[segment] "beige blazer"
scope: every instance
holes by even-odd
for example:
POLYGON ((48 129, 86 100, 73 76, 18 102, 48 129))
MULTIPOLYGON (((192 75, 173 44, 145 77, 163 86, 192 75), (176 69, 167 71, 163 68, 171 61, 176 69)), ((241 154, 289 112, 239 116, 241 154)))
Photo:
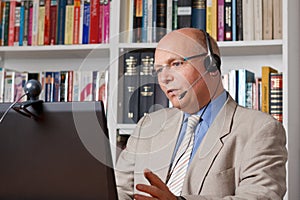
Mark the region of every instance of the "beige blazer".
MULTIPOLYGON (((261 112, 241 107, 229 96, 228 99, 211 126, 203 140, 192 161, 186 175, 183 187, 182 195, 187 199, 203 200, 236 199, 264 199, 277 200, 282 199, 286 191, 286 163, 287 159, 286 140, 285 132, 283 126, 276 120, 269 115, 261 112)), ((116 173, 117 187, 120 200, 127 199, 132 199, 133 193, 139 192, 134 189, 136 184, 141 183, 149 183, 143 176, 143 171, 146 167, 156 173, 165 182, 167 175, 171 159, 183 118, 183 113, 176 108, 162 110, 148 115, 140 120, 133 134, 128 141, 126 149, 121 153, 116 166, 116 173)))

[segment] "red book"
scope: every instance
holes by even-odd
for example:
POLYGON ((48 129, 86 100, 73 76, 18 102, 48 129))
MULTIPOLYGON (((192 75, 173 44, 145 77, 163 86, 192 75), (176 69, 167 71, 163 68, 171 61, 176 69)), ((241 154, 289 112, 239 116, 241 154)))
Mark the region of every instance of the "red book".
POLYGON ((51 15, 50 17, 51 0, 45 0, 45 19, 44 36, 44 45, 49 45, 50 43, 50 19, 51 15))
POLYGON ((8 46, 13 46, 14 44, 14 35, 15 29, 14 31, 15 23, 15 15, 16 1, 11 1, 10 4, 9 22, 9 29, 8 42, 8 46))
POLYGON ((104 10, 104 1, 100 1, 99 17, 99 43, 102 43, 103 41, 103 24, 104 22, 103 23, 104 18, 103 20, 104 10))
POLYGON ((91 0, 90 3, 90 38, 90 44, 95 44, 99 43, 99 17, 100 11, 99 13, 100 8, 100 4, 99 0, 91 0))
POLYGON ((14 33, 14 46, 19 46, 20 29, 20 20, 21 14, 20 16, 21 9, 21 5, 20 3, 16 3, 15 12, 14 33))
POLYGON ((56 43, 56 34, 57 30, 56 32, 57 22, 57 5, 51 5, 50 10, 50 20, 51 18, 50 23, 50 45, 55 45, 56 43))
POLYGON ((32 21, 33 9, 32 2, 30 2, 29 13, 29 17, 28 22, 29 20, 28 25, 28 45, 31 46, 32 44, 32 21))
POLYGON ((80 28, 80 0, 74 0, 74 23, 73 28, 74 26, 73 33, 73 44, 79 44, 79 40, 80 28))

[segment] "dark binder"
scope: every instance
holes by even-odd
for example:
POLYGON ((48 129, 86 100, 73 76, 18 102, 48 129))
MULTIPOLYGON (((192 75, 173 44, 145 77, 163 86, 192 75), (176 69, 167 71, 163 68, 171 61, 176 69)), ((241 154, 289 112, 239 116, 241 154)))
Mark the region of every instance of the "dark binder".
POLYGON ((178 0, 177 21, 177 27, 178 29, 186 27, 191 27, 192 8, 192 0, 178 0))
POLYGON ((167 4, 166 0, 157 0, 157 12, 156 16, 157 16, 156 20, 157 26, 156 33, 156 37, 157 43, 166 33, 166 28, 167 10, 167 4))

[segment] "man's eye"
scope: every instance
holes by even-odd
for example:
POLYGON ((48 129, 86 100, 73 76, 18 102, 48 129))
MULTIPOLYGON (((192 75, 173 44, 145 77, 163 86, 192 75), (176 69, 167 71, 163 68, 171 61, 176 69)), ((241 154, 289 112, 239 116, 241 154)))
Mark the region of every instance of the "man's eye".
POLYGON ((180 67, 183 63, 183 61, 175 61, 174 62, 173 61, 171 65, 173 66, 171 67, 180 67))
POLYGON ((164 67, 159 67, 161 68, 156 69, 156 73, 158 73, 162 72, 163 68, 164 67))

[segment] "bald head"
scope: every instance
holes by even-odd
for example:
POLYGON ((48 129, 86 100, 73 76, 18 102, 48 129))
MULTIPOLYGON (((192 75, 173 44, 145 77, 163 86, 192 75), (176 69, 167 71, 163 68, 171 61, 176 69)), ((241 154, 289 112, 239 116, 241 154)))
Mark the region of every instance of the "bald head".
MULTIPOLYGON (((157 48, 158 49, 166 51, 177 54, 178 56, 185 57, 198 54, 201 53, 207 52, 206 38, 204 32, 198 29, 192 28, 184 28, 176 30, 175 30, 169 33, 162 38, 159 42, 157 48), (187 50, 188 47, 188 52, 187 50)), ((218 47, 216 41, 212 38, 210 38, 212 47, 214 53, 220 56, 219 48, 218 47)))

